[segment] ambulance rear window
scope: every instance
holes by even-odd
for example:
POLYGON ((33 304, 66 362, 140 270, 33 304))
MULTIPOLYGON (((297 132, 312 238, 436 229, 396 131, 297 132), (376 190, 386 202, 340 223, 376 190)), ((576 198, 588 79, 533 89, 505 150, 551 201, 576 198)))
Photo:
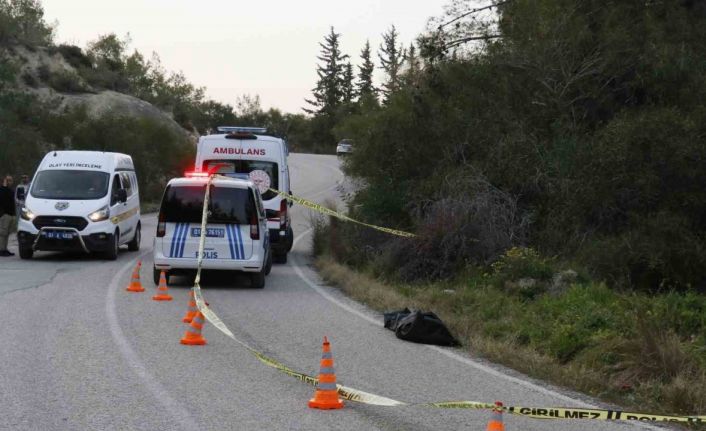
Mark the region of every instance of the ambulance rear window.
MULTIPOLYGON (((250 190, 246 189, 212 186, 210 197, 210 210, 209 223, 250 224, 251 216, 256 213, 254 198, 250 190)), ((161 210, 166 222, 179 223, 200 223, 202 219, 203 201, 205 191, 204 186, 170 186, 166 191, 161 210)))

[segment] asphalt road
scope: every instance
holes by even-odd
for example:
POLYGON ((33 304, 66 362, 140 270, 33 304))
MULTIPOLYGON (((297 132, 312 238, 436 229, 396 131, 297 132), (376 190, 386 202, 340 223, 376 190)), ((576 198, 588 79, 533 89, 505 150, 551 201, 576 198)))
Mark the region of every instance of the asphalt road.
MULTIPOLYGON (((31 262, 8 257, 0 260, 0 383, 0 430, 365 430, 484 430, 490 414, 486 411, 432 409, 417 407, 386 408, 350 403, 338 411, 313 411, 306 406, 313 388, 264 365, 208 323, 203 331, 209 345, 195 348, 178 344, 186 326, 180 321, 186 309, 189 281, 179 278, 170 289, 174 302, 152 302, 151 249, 155 225, 154 215, 143 217, 143 240, 141 252, 122 251, 115 263, 73 254, 39 253, 31 262), (124 292, 137 257, 143 257, 142 282, 149 291, 137 295, 124 292)), ((310 265, 309 212, 295 206, 293 210, 296 243, 287 265, 275 265, 264 290, 250 289, 243 277, 206 279, 203 285, 205 299, 237 337, 295 369, 315 376, 318 372, 322 337, 327 334, 332 343, 338 381, 351 387, 408 402, 471 400, 490 402, 501 399, 506 405, 586 407, 594 402, 531 380, 502 368, 473 359, 463 351, 419 345, 400 341, 382 327, 382 317, 323 284, 310 265)), ((292 155, 290 159, 294 193, 318 201, 337 198, 336 186, 344 179, 334 156, 292 155)), ((636 430, 637 424, 577 421, 541 421, 506 415, 505 424, 508 430, 544 431, 557 430, 636 430)))

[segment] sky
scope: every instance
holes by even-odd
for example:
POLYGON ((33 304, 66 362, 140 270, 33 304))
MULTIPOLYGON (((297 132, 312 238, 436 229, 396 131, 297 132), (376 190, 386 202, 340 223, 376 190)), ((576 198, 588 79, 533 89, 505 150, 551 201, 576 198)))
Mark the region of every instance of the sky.
MULTIPOLYGON (((441 15, 448 0, 364 0, 344 1, 304 0, 300 1, 274 0, 245 1, 235 0, 42 0, 47 22, 57 24, 56 43, 70 43, 85 47, 86 43, 104 34, 114 33, 121 37, 130 34, 132 49, 137 49, 149 59, 153 51, 159 55, 165 68, 170 71, 182 71, 193 84, 207 88, 206 97, 235 106, 238 95, 260 95, 263 108, 275 107, 287 112, 300 113, 316 82, 316 58, 320 50, 319 44, 332 25, 341 36, 342 52, 350 55, 353 63, 358 65, 360 52, 367 38, 376 53, 382 40, 381 35, 394 23, 400 35, 400 41, 407 45, 425 30, 428 18, 441 15)), ((376 80, 383 76, 379 71, 376 80)))

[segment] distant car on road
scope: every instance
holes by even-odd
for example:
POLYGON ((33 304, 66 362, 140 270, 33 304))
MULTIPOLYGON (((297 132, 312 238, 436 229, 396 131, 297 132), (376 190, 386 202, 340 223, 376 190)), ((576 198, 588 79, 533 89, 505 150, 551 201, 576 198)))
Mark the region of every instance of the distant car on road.
POLYGON ((336 154, 339 156, 345 155, 349 154, 353 152, 353 141, 349 139, 342 139, 337 145, 336 150, 336 154))
MULTIPOLYGON (((265 276, 270 272, 272 260, 265 208, 258 187, 249 179, 217 177, 213 180, 210 193, 202 268, 208 270, 242 271, 249 274, 252 287, 263 288, 265 284, 265 276)), ((185 177, 170 180, 166 188, 161 205, 153 251, 154 261, 154 283, 158 284, 160 272, 164 270, 168 276, 176 274, 194 274, 197 269, 205 189, 208 179, 208 173, 190 173, 185 177)))

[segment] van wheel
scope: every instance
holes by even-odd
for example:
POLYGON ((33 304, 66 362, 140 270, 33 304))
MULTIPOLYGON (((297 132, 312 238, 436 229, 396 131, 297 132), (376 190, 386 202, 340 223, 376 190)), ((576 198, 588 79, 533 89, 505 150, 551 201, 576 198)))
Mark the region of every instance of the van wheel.
POLYGON ((257 289, 261 289, 265 287, 265 268, 264 268, 259 272, 250 274, 251 285, 252 287, 257 289))
POLYGON ((288 227, 286 231, 287 251, 291 251, 293 247, 294 238, 293 237, 293 231, 292 226, 288 227))
POLYGON ((135 233, 133 238, 128 244, 128 250, 131 251, 139 251, 140 247, 141 237, 141 224, 138 222, 135 233))
POLYGON ((269 275, 271 271, 272 267, 273 260, 272 256, 272 252, 271 249, 268 253, 267 262, 266 260, 265 269, 265 275, 269 275))
POLYGON ((118 256, 118 238, 119 232, 116 230, 113 235, 110 235, 109 243, 108 248, 104 254, 105 258, 108 260, 116 260, 118 256))
POLYGON ((287 262, 288 254, 285 250, 285 252, 276 252, 274 255, 274 262, 280 264, 286 264, 287 262))
POLYGON ((31 259, 33 256, 33 250, 31 247, 27 247, 19 246, 19 254, 21 259, 31 259))

